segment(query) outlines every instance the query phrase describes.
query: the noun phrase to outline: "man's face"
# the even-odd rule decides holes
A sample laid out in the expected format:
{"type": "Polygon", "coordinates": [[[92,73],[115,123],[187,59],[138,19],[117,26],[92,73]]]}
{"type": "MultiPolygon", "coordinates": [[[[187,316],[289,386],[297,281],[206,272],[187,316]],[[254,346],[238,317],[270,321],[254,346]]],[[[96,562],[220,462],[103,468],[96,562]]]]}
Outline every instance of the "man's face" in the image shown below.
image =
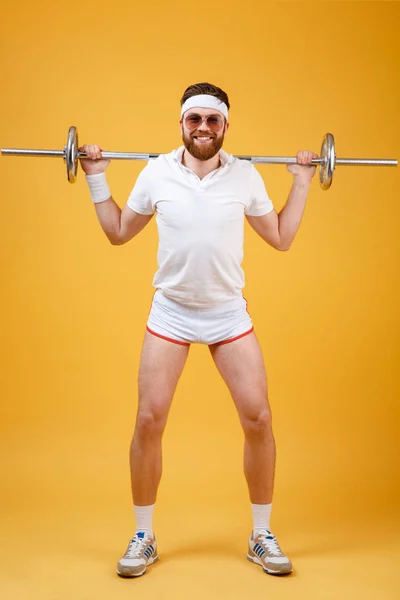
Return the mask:
{"type": "Polygon", "coordinates": [[[181,127],[182,139],[187,150],[194,158],[202,161],[206,161],[212,158],[218,153],[222,146],[226,132],[229,126],[224,117],[220,112],[212,109],[202,108],[193,108],[185,112],[181,121],[181,127]],[[211,130],[206,120],[199,124],[198,129],[190,130],[185,126],[185,117],[195,114],[202,117],[215,116],[223,120],[224,124],[220,132],[215,132],[211,130]]]}

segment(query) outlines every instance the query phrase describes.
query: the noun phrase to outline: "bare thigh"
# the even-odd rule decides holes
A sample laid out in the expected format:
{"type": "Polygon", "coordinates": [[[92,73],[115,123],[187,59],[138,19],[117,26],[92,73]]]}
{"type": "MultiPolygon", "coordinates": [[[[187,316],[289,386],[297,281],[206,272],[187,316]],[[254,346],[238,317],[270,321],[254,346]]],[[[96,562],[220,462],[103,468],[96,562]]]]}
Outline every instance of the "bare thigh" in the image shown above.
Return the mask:
{"type": "Polygon", "coordinates": [[[138,417],[145,420],[149,419],[159,421],[166,420],[176,387],[186,362],[190,347],[176,344],[157,337],[146,331],[143,344],[140,362],[138,381],[139,400],[138,411],[138,417]]]}
{"type": "Polygon", "coordinates": [[[210,352],[221,375],[229,388],[243,426],[248,421],[256,420],[270,412],[267,391],[267,377],[261,348],[254,332],[231,343],[209,346],[210,352]]]}

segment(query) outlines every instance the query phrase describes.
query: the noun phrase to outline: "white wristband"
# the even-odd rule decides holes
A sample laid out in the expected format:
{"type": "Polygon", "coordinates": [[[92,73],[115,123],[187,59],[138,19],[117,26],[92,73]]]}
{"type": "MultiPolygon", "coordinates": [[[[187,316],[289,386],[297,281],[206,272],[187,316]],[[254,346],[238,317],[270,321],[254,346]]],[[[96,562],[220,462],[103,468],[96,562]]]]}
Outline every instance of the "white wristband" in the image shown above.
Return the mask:
{"type": "Polygon", "coordinates": [[[105,201],[111,197],[111,193],[108,185],[106,179],[105,173],[100,173],[98,174],[86,175],[86,180],[88,184],[92,199],[93,203],[100,203],[105,201]]]}

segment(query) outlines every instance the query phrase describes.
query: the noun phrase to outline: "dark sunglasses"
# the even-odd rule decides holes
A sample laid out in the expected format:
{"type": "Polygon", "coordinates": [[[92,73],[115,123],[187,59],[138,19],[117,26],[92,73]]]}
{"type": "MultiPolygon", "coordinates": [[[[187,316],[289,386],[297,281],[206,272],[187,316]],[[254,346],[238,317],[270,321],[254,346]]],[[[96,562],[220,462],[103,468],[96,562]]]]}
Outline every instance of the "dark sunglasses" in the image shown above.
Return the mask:
{"type": "Polygon", "coordinates": [[[185,126],[189,131],[193,131],[198,128],[205,122],[207,126],[212,132],[217,133],[223,129],[224,125],[224,116],[215,114],[209,115],[204,117],[196,113],[192,113],[184,117],[184,122],[185,126]]]}

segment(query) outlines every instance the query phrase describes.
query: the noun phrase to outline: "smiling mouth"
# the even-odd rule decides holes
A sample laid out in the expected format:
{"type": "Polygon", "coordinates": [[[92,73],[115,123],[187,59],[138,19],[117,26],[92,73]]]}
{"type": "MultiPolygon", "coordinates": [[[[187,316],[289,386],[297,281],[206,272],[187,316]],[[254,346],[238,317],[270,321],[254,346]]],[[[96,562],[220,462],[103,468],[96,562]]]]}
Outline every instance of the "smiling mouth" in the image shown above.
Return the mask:
{"type": "Polygon", "coordinates": [[[200,141],[201,142],[205,142],[213,139],[212,137],[206,136],[194,136],[195,139],[200,141]]]}

